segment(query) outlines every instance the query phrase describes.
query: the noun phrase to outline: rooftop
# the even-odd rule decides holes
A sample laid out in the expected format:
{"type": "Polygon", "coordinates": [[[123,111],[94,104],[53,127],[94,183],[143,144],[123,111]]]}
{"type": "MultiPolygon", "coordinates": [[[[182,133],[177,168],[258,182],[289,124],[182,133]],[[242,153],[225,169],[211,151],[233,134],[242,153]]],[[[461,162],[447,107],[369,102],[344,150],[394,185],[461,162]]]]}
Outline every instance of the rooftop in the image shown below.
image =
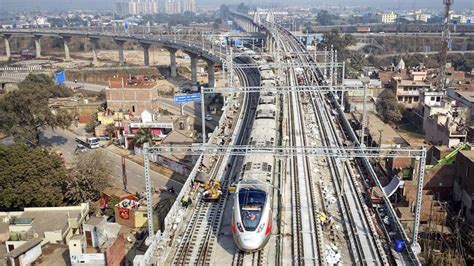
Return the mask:
{"type": "Polygon", "coordinates": [[[84,223],[88,225],[92,225],[94,226],[98,225],[104,221],[104,217],[95,217],[93,216],[89,218],[89,219],[84,223]]]}
{"type": "Polygon", "coordinates": [[[474,162],[474,150],[461,150],[460,153],[467,158],[472,162],[474,162]]]}
{"type": "Polygon", "coordinates": [[[469,101],[469,102],[474,103],[474,91],[462,91],[459,90],[455,92],[457,93],[462,97],[469,101]]]}
{"type": "Polygon", "coordinates": [[[36,246],[41,244],[42,240],[41,238],[34,238],[16,248],[12,251],[6,254],[6,257],[15,258],[16,258],[28,251],[36,246]]]}
{"type": "Polygon", "coordinates": [[[43,209],[36,211],[27,210],[19,217],[24,218],[32,218],[33,222],[31,223],[32,229],[35,233],[39,234],[40,238],[44,236],[44,232],[59,231],[63,234],[68,227],[68,218],[75,218],[79,220],[81,216],[81,210],[51,210],[43,209]]]}

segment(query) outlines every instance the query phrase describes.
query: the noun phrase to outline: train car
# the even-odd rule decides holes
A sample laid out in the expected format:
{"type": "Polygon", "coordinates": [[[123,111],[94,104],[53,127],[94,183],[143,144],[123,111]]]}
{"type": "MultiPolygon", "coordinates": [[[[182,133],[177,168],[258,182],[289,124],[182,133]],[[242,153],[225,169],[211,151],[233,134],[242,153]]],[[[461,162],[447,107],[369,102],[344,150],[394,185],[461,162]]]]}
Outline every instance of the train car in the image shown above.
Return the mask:
{"type": "MultiPolygon", "coordinates": [[[[270,239],[272,227],[272,211],[271,207],[272,203],[271,197],[272,187],[270,186],[264,186],[257,180],[248,179],[239,182],[235,195],[235,200],[233,212],[232,231],[237,246],[241,251],[248,252],[253,252],[263,249],[266,244],[270,239]]],[[[257,160],[258,156],[250,156],[257,160]]]]}
{"type": "MultiPolygon", "coordinates": [[[[245,157],[237,186],[235,191],[232,220],[232,231],[235,242],[239,250],[246,252],[254,252],[263,249],[270,238],[272,229],[272,222],[273,216],[272,211],[273,185],[272,187],[274,165],[275,161],[273,154],[261,154],[257,155],[250,155],[245,157]]],[[[249,139],[249,145],[263,150],[266,148],[276,146],[277,126],[277,98],[273,93],[265,90],[266,88],[275,86],[274,73],[271,69],[266,68],[259,70],[262,78],[261,84],[262,88],[256,110],[255,119],[251,131],[249,139]]]]}

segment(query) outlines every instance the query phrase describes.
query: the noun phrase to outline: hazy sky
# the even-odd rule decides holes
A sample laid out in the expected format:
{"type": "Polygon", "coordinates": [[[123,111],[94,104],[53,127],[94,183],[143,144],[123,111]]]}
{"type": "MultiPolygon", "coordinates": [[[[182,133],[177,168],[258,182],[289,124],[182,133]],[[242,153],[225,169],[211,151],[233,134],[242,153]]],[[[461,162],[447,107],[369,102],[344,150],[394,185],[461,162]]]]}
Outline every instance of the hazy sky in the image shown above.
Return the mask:
{"type": "MultiPolygon", "coordinates": [[[[283,4],[288,3],[293,5],[297,3],[303,5],[312,7],[316,6],[319,7],[339,5],[364,6],[369,6],[373,7],[397,9],[430,8],[442,8],[442,0],[196,0],[198,6],[211,6],[215,7],[223,3],[238,3],[242,2],[252,4],[283,4]]],[[[92,9],[97,10],[106,9],[113,10],[113,3],[117,0],[0,0],[0,11],[9,10],[15,10],[38,9],[37,6],[40,6],[39,10],[50,9],[54,10],[87,9],[92,9]]],[[[474,9],[474,0],[454,0],[454,9],[461,10],[467,8],[474,9]]],[[[164,3],[165,0],[158,0],[159,3],[164,3]]]]}

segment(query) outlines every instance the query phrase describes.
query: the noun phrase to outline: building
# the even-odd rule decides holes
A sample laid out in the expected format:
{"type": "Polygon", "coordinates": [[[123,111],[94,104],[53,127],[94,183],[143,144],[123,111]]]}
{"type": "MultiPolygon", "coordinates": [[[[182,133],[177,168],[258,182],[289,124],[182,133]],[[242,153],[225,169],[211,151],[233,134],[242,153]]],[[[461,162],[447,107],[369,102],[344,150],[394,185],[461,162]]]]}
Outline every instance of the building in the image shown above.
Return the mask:
{"type": "Polygon", "coordinates": [[[381,22],[385,24],[390,24],[395,23],[396,19],[397,19],[398,15],[392,11],[393,12],[383,13],[381,15],[381,22]]]}
{"type": "Polygon", "coordinates": [[[466,150],[464,151],[460,151],[457,156],[455,162],[455,174],[453,188],[454,196],[454,200],[460,202],[461,206],[462,215],[469,221],[474,222],[474,177],[474,150],[466,150]]]}
{"type": "Polygon", "coordinates": [[[120,76],[109,79],[109,88],[106,88],[106,93],[107,107],[112,111],[122,111],[132,115],[141,113],[146,110],[155,110],[155,103],[158,97],[158,90],[154,88],[155,82],[150,80],[145,76],[138,76],[129,78],[125,76],[120,76]]]}
{"type": "Polygon", "coordinates": [[[15,245],[15,241],[26,241],[30,239],[37,238],[43,239],[41,244],[52,243],[67,243],[73,235],[79,233],[83,223],[88,216],[89,208],[88,204],[84,203],[78,206],[52,207],[25,208],[23,212],[4,212],[0,213],[0,218],[8,220],[9,224],[10,239],[7,243],[7,251],[12,251],[8,249],[8,245],[15,245]]]}
{"type": "Polygon", "coordinates": [[[467,127],[465,121],[460,115],[457,109],[444,113],[439,113],[429,116],[426,120],[423,125],[425,133],[425,140],[435,145],[445,145],[449,147],[453,147],[458,145],[461,143],[466,141],[467,133],[467,127]]]}
{"type": "Polygon", "coordinates": [[[49,99],[48,105],[54,114],[59,110],[65,110],[74,117],[78,117],[79,123],[87,123],[91,121],[93,116],[97,111],[99,109],[104,105],[104,101],[90,101],[86,98],[78,98],[75,97],[71,98],[53,98],[49,99]]]}
{"type": "Polygon", "coordinates": [[[423,13],[423,12],[419,10],[414,12],[414,18],[416,21],[420,21],[425,23],[429,22],[428,21],[431,17],[431,15],[429,14],[423,13]]]}
{"type": "Polygon", "coordinates": [[[42,254],[41,243],[43,239],[35,238],[28,241],[18,241],[18,245],[10,244],[8,248],[10,250],[5,256],[6,261],[6,265],[12,265],[16,266],[25,265],[30,265],[38,259],[42,254]]]}
{"type": "Polygon", "coordinates": [[[91,217],[88,221],[84,223],[83,230],[83,234],[74,236],[68,243],[71,262],[72,266],[89,265],[121,265],[126,255],[125,242],[123,236],[119,234],[121,229],[120,225],[116,223],[108,223],[104,217],[91,217]]]}
{"type": "MultiPolygon", "coordinates": [[[[362,112],[364,103],[364,90],[358,90],[356,91],[347,91],[344,95],[344,107],[346,111],[353,112],[362,112]]],[[[378,96],[383,90],[381,81],[377,79],[370,79],[367,92],[366,99],[366,111],[375,112],[375,100],[378,96]]],[[[363,82],[359,79],[344,79],[344,85],[350,87],[363,87],[363,82]]]]}
{"type": "Polygon", "coordinates": [[[170,14],[178,14],[186,12],[191,12],[195,13],[196,11],[196,1],[194,0],[165,0],[165,13],[170,14]]]}
{"type": "Polygon", "coordinates": [[[471,122],[474,121],[474,90],[458,90],[450,88],[447,91],[448,96],[453,99],[460,105],[465,107],[469,109],[470,113],[470,119],[469,119],[471,122]]]}
{"type": "Polygon", "coordinates": [[[403,77],[397,76],[392,77],[391,82],[391,87],[399,103],[410,109],[417,108],[419,103],[420,96],[420,92],[427,90],[431,88],[431,84],[426,81],[426,72],[414,72],[409,73],[407,80],[403,77]]]}
{"type": "Polygon", "coordinates": [[[122,0],[116,3],[116,12],[121,15],[127,16],[128,15],[143,15],[158,14],[158,4],[157,0],[122,0]]]}

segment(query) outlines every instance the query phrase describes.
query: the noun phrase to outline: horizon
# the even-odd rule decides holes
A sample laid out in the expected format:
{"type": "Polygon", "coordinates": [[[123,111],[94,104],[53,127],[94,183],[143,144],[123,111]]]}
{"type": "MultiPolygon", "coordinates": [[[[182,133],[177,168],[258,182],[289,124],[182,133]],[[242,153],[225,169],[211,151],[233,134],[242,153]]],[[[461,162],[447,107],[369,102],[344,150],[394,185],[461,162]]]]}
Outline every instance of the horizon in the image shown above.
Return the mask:
{"type": "MultiPolygon", "coordinates": [[[[13,12],[38,10],[39,11],[68,11],[76,9],[82,9],[87,10],[92,8],[96,10],[113,10],[114,4],[117,0],[61,0],[25,0],[21,1],[15,0],[0,0],[1,11],[13,12]]],[[[293,0],[291,5],[297,5],[301,7],[318,6],[322,8],[326,8],[338,6],[359,7],[367,7],[396,10],[429,9],[437,9],[442,10],[442,1],[440,0],[435,3],[431,0],[399,0],[395,1],[391,0],[382,0],[377,2],[366,0],[339,0],[327,1],[317,0],[311,1],[293,0]]],[[[221,0],[196,0],[197,6],[203,8],[216,7],[216,4],[238,4],[242,2],[248,5],[254,5],[258,2],[258,6],[265,6],[278,5],[285,7],[286,0],[265,0],[261,1],[251,0],[233,0],[229,1],[221,0]]],[[[453,5],[452,10],[459,10],[467,8],[474,9],[474,6],[471,0],[456,0],[453,5]]],[[[163,6],[164,0],[158,0],[159,6],[163,6]]]]}

